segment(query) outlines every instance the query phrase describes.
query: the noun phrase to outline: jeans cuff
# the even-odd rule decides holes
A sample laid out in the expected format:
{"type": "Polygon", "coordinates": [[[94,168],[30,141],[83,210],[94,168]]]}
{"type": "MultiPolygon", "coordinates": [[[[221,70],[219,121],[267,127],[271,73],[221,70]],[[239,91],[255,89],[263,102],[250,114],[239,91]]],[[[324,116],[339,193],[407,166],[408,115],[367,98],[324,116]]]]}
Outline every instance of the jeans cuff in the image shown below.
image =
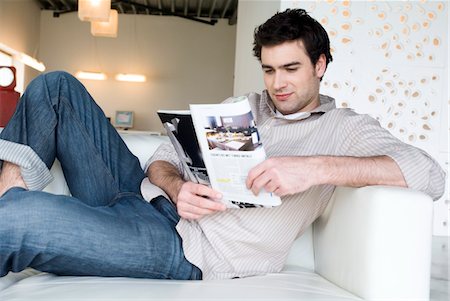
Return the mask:
{"type": "Polygon", "coordinates": [[[190,280],[202,280],[202,271],[196,266],[192,264],[192,268],[193,267],[190,280]]]}

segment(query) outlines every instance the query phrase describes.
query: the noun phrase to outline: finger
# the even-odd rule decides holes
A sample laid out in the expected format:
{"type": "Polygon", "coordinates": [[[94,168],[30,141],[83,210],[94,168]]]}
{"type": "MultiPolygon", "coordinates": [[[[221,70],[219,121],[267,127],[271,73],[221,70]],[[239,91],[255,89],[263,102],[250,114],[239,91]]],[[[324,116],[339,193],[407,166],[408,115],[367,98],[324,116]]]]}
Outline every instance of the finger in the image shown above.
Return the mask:
{"type": "Polygon", "coordinates": [[[202,196],[198,196],[198,195],[186,192],[179,196],[180,197],[177,204],[178,211],[183,211],[187,210],[186,207],[191,207],[202,208],[211,210],[216,211],[222,211],[226,210],[226,206],[222,203],[219,201],[209,199],[202,196]]]}
{"type": "Polygon", "coordinates": [[[212,214],[217,212],[220,211],[226,210],[226,206],[222,204],[217,204],[220,206],[217,208],[204,208],[200,206],[211,206],[209,205],[211,204],[205,205],[205,202],[202,202],[202,204],[192,204],[188,202],[181,202],[177,204],[177,210],[180,216],[185,218],[196,219],[197,219],[203,216],[212,214]]]}
{"type": "Polygon", "coordinates": [[[279,187],[279,185],[275,182],[277,181],[271,180],[265,185],[264,184],[264,189],[265,191],[270,193],[271,192],[275,192],[279,187]]]}
{"type": "Polygon", "coordinates": [[[251,189],[254,184],[255,179],[257,179],[260,175],[264,173],[266,169],[266,161],[265,161],[261,163],[252,168],[249,172],[247,176],[246,183],[246,187],[249,189],[251,189]]]}
{"type": "Polygon", "coordinates": [[[180,190],[178,197],[178,201],[182,200],[187,201],[191,199],[192,197],[197,196],[205,197],[217,200],[220,200],[222,197],[221,193],[205,185],[189,182],[185,182],[187,183],[184,183],[180,190]]]}
{"type": "Polygon", "coordinates": [[[197,196],[193,196],[187,203],[195,207],[200,208],[207,209],[215,211],[222,211],[226,209],[225,205],[219,201],[212,200],[204,197],[197,196]]]}
{"type": "Polygon", "coordinates": [[[205,185],[199,184],[195,184],[195,186],[193,186],[191,192],[197,195],[217,200],[219,200],[222,198],[222,194],[219,192],[205,185]]]}
{"type": "Polygon", "coordinates": [[[268,184],[271,180],[270,174],[266,172],[262,174],[257,178],[253,181],[253,186],[252,184],[251,189],[254,195],[258,195],[262,188],[268,184]]]}
{"type": "Polygon", "coordinates": [[[217,210],[206,208],[198,207],[194,205],[188,204],[186,204],[183,208],[183,212],[189,213],[201,216],[206,215],[212,214],[216,212],[217,212],[217,210]]]}
{"type": "Polygon", "coordinates": [[[196,220],[202,217],[202,216],[197,215],[189,212],[182,212],[180,213],[179,213],[181,218],[189,220],[196,220]]]}
{"type": "Polygon", "coordinates": [[[286,194],[281,187],[276,189],[272,192],[276,195],[276,196],[281,197],[285,195],[286,195],[286,194]]]}

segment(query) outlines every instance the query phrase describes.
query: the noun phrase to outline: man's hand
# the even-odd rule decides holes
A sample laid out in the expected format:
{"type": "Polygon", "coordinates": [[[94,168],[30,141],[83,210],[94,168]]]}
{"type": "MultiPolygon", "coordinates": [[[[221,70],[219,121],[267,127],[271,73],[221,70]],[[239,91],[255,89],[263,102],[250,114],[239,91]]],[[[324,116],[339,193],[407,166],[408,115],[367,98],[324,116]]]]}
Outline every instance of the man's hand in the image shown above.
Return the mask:
{"type": "Polygon", "coordinates": [[[279,196],[283,196],[302,192],[316,185],[328,184],[338,186],[360,187],[370,185],[385,185],[407,187],[406,182],[400,169],[393,159],[386,156],[362,157],[315,156],[310,157],[277,157],[269,158],[250,170],[246,182],[247,188],[251,190],[256,195],[263,189],[268,192],[272,192],[279,196]]]}
{"type": "Polygon", "coordinates": [[[189,219],[198,219],[206,215],[226,210],[226,206],[218,201],[223,197],[220,193],[207,186],[191,182],[187,182],[183,180],[175,166],[165,161],[154,161],[149,167],[147,174],[150,181],[164,190],[173,202],[176,204],[178,213],[182,218],[189,219]]]}
{"type": "Polygon", "coordinates": [[[175,201],[176,203],[178,213],[182,218],[189,219],[198,219],[206,215],[212,214],[217,212],[226,210],[226,206],[218,201],[223,197],[220,193],[207,186],[190,182],[186,182],[182,185],[175,201]]]}
{"type": "Polygon", "coordinates": [[[274,157],[266,160],[251,169],[246,180],[246,186],[256,195],[263,189],[267,192],[272,192],[278,196],[283,196],[293,194],[304,191],[310,188],[311,186],[320,184],[321,180],[318,175],[320,174],[314,164],[316,164],[311,157],[274,157]]]}

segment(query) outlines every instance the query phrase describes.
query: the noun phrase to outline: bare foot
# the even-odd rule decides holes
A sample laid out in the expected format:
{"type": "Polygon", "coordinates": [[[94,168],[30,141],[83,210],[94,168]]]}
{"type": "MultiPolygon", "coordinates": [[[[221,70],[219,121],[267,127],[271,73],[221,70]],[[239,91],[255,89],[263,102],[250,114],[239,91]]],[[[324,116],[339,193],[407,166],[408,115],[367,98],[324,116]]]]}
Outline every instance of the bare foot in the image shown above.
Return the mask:
{"type": "Polygon", "coordinates": [[[26,189],[27,189],[27,187],[21,175],[20,167],[19,166],[9,162],[4,161],[3,164],[0,174],[0,196],[1,196],[8,190],[13,187],[22,187],[26,189]]]}

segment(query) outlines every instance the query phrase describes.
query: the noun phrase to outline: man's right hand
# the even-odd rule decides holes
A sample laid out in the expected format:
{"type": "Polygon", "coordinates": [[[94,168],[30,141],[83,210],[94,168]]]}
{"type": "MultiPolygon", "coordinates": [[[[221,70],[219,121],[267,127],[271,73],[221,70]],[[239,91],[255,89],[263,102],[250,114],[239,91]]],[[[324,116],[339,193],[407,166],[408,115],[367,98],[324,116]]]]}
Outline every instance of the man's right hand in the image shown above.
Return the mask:
{"type": "Polygon", "coordinates": [[[199,219],[203,216],[226,210],[226,206],[220,202],[222,195],[218,192],[207,186],[190,182],[185,182],[181,187],[175,200],[178,213],[182,218],[193,220],[194,219],[199,219]]]}
{"type": "Polygon", "coordinates": [[[148,167],[147,175],[151,183],[152,183],[164,190],[170,198],[176,205],[179,216],[186,219],[198,219],[206,215],[226,210],[226,206],[220,202],[222,195],[208,186],[191,182],[186,182],[183,180],[175,166],[165,161],[155,161],[148,167]]]}

